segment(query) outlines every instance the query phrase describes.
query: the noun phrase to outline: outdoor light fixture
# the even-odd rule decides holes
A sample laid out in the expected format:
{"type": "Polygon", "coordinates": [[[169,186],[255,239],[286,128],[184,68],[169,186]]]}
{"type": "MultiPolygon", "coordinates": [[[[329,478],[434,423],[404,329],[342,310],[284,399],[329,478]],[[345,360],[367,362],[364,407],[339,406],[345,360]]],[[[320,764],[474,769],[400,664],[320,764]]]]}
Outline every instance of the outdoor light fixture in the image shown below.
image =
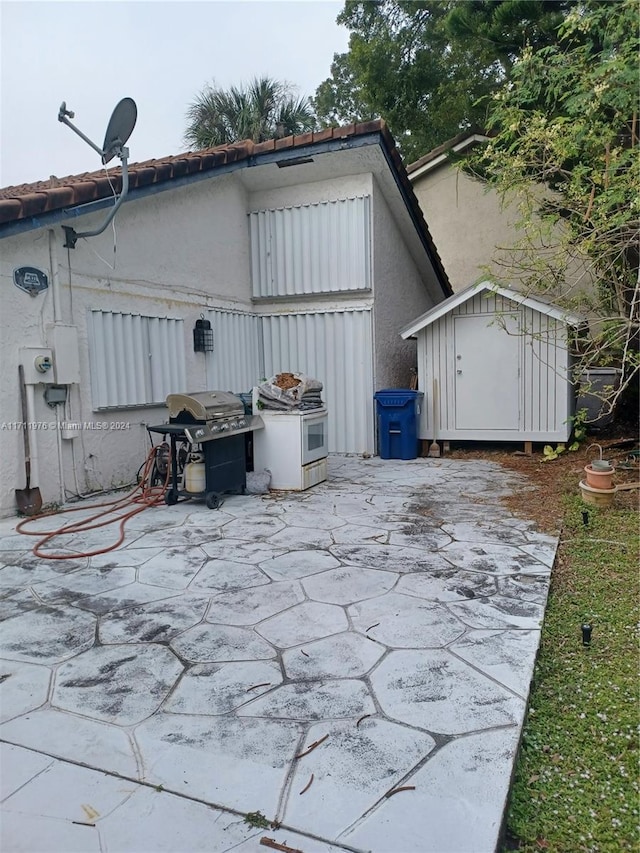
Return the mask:
{"type": "Polygon", "coordinates": [[[194,352],[210,352],[214,350],[214,346],[213,333],[210,322],[201,315],[201,318],[196,321],[193,332],[194,352]]]}

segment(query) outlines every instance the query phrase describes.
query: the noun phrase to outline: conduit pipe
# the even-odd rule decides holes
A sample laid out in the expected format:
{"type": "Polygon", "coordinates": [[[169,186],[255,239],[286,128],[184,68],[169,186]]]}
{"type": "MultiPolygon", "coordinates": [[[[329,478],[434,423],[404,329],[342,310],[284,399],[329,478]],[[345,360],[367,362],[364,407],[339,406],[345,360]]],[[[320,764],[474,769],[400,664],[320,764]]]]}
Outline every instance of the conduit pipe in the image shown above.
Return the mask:
{"type": "MultiPolygon", "coordinates": [[[[60,291],[60,277],[54,229],[49,229],[48,234],[49,255],[51,274],[51,283],[53,299],[53,324],[60,323],[62,315],[60,291]]],[[[64,504],[66,500],[66,488],[64,478],[64,459],[62,443],[62,417],[59,405],[56,405],[56,438],[59,474],[58,479],[59,485],[60,503],[64,504]]],[[[65,412],[68,404],[64,403],[65,412]]],[[[36,446],[35,435],[33,445],[36,446]]]]}

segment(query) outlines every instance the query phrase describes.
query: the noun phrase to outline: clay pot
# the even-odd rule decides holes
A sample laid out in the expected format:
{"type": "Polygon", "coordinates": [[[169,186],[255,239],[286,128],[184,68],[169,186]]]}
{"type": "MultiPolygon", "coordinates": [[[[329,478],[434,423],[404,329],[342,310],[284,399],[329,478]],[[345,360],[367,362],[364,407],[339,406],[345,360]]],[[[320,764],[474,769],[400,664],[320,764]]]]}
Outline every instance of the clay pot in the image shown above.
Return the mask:
{"type": "Polygon", "coordinates": [[[598,470],[590,465],[583,467],[586,474],[586,484],[594,489],[601,490],[611,490],[613,487],[612,479],[613,477],[614,469],[610,467],[606,470],[598,470]]]}

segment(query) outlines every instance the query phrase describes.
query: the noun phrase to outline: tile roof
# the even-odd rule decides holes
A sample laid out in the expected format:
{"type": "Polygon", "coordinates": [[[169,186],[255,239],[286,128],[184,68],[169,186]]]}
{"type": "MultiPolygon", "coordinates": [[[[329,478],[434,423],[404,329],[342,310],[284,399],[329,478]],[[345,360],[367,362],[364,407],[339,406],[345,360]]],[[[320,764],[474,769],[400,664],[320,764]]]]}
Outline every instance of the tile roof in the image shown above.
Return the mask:
{"type": "MultiPolygon", "coordinates": [[[[396,152],[395,144],[382,119],[368,122],[339,127],[256,143],[248,140],[128,165],[130,190],[152,184],[158,184],[196,173],[212,172],[219,166],[284,149],[300,148],[320,142],[358,136],[373,132],[381,132],[396,152]]],[[[111,183],[117,192],[121,189],[121,167],[109,169],[109,178],[104,170],[59,178],[53,175],[47,180],[0,189],[0,224],[7,223],[48,212],[106,198],[113,195],[111,183]]]]}
{"type": "MultiPolygon", "coordinates": [[[[214,173],[217,168],[286,149],[302,149],[319,143],[344,140],[377,133],[392,163],[404,193],[404,198],[429,254],[445,294],[452,293],[449,281],[428,229],[402,159],[384,120],[376,120],[332,128],[256,143],[248,140],[137,163],[128,164],[129,192],[152,185],[158,185],[199,173],[214,173]]],[[[0,189],[0,227],[68,208],[108,198],[121,189],[121,167],[109,169],[108,177],[104,170],[59,178],[53,175],[47,180],[0,189]]]]}

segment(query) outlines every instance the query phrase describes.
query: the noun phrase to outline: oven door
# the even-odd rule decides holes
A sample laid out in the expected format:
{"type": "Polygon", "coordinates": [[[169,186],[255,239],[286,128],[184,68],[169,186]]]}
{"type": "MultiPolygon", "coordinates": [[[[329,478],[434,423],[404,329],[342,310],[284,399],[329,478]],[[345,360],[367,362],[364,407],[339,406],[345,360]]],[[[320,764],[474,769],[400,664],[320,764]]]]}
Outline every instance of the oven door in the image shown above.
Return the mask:
{"type": "Polygon", "coordinates": [[[322,413],[305,415],[301,417],[302,443],[302,465],[306,465],[324,458],[328,455],[328,416],[326,411],[322,413]]]}

